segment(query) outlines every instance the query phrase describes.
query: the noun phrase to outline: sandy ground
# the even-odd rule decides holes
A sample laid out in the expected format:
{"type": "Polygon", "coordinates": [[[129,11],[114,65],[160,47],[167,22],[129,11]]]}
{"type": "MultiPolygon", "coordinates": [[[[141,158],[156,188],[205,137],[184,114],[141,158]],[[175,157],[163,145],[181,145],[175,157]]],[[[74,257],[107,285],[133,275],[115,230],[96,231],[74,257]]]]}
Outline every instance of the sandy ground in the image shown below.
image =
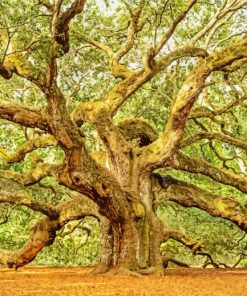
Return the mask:
{"type": "Polygon", "coordinates": [[[114,276],[90,275],[90,268],[64,268],[26,267],[17,271],[0,269],[0,296],[37,296],[63,295],[68,296],[116,296],[160,296],[158,295],[170,296],[247,296],[247,270],[240,269],[230,270],[223,270],[209,269],[205,270],[191,269],[166,270],[166,275],[162,277],[152,276],[145,276],[140,278],[125,276],[114,276]]]}

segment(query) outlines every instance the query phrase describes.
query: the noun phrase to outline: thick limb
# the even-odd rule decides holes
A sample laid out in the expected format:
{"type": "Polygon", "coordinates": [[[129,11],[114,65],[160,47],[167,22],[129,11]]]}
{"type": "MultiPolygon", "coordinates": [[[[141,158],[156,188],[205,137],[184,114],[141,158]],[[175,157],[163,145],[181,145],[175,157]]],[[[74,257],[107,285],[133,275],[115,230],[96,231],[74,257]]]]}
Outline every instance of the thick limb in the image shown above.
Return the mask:
{"type": "MultiPolygon", "coordinates": [[[[52,244],[56,236],[56,231],[60,230],[66,223],[70,221],[75,220],[81,219],[86,216],[93,216],[99,219],[98,209],[96,205],[85,197],[78,194],[72,201],[64,202],[59,205],[55,208],[56,214],[49,217],[46,217],[38,221],[30,230],[30,235],[29,240],[25,243],[23,247],[16,251],[0,250],[0,263],[5,266],[18,268],[25,265],[34,260],[37,255],[44,247],[52,244]]],[[[43,205],[42,209],[36,207],[35,210],[39,210],[41,212],[45,212],[42,210],[46,207],[43,205]]]]}
{"type": "Polygon", "coordinates": [[[41,250],[44,246],[52,244],[55,238],[55,234],[59,227],[57,220],[50,219],[47,217],[38,222],[30,231],[30,237],[28,241],[24,245],[21,249],[14,251],[0,250],[0,263],[5,266],[7,266],[11,268],[15,267],[16,268],[23,266],[32,261],[41,250]]]}
{"type": "Polygon", "coordinates": [[[237,201],[233,198],[229,197],[220,196],[199,188],[191,184],[173,179],[171,179],[168,187],[157,191],[156,198],[158,201],[163,199],[173,201],[177,203],[186,207],[197,207],[211,214],[212,216],[221,217],[229,220],[245,231],[247,230],[247,210],[246,206],[243,206],[237,201]]]}
{"type": "Polygon", "coordinates": [[[15,123],[20,124],[23,126],[28,127],[36,127],[42,130],[50,132],[49,131],[49,127],[48,123],[44,117],[43,117],[41,112],[36,110],[32,110],[22,106],[15,103],[5,102],[4,101],[0,103],[0,117],[1,119],[5,119],[15,123]]]}
{"type": "Polygon", "coordinates": [[[247,178],[240,175],[235,174],[226,170],[218,168],[212,164],[205,160],[201,158],[197,158],[189,156],[181,152],[177,152],[173,157],[173,159],[170,164],[171,167],[179,170],[186,171],[192,173],[198,173],[206,176],[222,184],[229,185],[238,189],[244,193],[247,193],[247,178]]]}

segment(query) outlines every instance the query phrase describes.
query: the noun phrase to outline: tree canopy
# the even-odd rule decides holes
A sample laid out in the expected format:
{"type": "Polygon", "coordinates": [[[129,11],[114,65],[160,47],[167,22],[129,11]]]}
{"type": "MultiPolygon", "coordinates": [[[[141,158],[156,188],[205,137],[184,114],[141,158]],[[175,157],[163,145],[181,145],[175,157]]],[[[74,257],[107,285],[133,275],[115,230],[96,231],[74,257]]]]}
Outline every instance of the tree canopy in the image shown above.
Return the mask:
{"type": "Polygon", "coordinates": [[[247,266],[247,198],[247,140],[246,136],[247,96],[247,21],[247,0],[182,1],[172,0],[163,1],[93,0],[13,0],[0,2],[0,208],[2,220],[0,224],[0,264],[17,268],[31,262],[44,247],[54,245],[43,250],[35,261],[52,264],[86,264],[99,262],[94,272],[104,272],[109,270],[148,273],[162,273],[169,262],[184,266],[194,265],[219,267],[224,266],[247,266]],[[74,255],[66,255],[67,247],[74,255]]]}

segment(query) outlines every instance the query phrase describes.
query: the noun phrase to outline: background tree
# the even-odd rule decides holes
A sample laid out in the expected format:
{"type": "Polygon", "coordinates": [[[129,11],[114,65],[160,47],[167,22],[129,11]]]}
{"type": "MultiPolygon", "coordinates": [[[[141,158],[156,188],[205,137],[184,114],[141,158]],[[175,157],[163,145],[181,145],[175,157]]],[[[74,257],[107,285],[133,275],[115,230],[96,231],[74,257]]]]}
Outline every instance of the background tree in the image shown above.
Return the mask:
{"type": "Polygon", "coordinates": [[[10,250],[1,249],[0,260],[3,265],[16,268],[31,262],[44,247],[52,244],[57,236],[64,237],[76,230],[87,235],[90,231],[83,218],[93,217],[100,221],[101,232],[100,261],[95,271],[104,272],[109,270],[148,273],[161,273],[169,261],[178,262],[170,257],[169,244],[162,244],[172,238],[206,259],[204,264],[221,265],[211,254],[212,248],[205,249],[201,241],[186,236],[182,228],[177,225],[179,221],[184,222],[183,215],[188,214],[187,225],[212,220],[201,212],[196,223],[197,209],[183,211],[181,207],[198,208],[215,217],[223,218],[226,229],[236,237],[234,247],[237,251],[231,265],[235,266],[245,259],[246,240],[242,232],[246,232],[247,222],[246,194],[247,190],[245,120],[247,39],[246,34],[246,1],[144,1],[107,1],[105,13],[101,11],[102,2],[80,0],[70,1],[63,0],[46,1],[14,1],[0,4],[1,12],[1,60],[0,64],[1,84],[0,116],[1,120],[1,183],[0,200],[5,211],[4,228],[11,214],[7,203],[21,208],[28,221],[33,215],[25,207],[39,213],[34,217],[39,220],[31,227],[29,240],[17,250],[13,245],[10,250]],[[177,216],[173,223],[168,214],[173,209],[177,216]]]}

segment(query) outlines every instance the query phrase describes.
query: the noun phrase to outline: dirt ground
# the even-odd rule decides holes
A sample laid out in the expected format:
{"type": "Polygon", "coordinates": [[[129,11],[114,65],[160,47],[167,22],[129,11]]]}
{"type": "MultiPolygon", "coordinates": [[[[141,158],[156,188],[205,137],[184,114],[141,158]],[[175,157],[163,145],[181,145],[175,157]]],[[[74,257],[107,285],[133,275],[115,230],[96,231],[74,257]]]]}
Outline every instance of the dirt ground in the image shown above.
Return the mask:
{"type": "Polygon", "coordinates": [[[162,277],[152,276],[145,276],[141,278],[122,276],[90,275],[90,268],[55,268],[33,267],[26,267],[16,271],[4,269],[0,269],[0,296],[42,296],[53,296],[57,295],[74,296],[154,296],[226,296],[247,296],[247,270],[240,269],[230,270],[223,270],[209,269],[205,270],[193,269],[166,270],[166,275],[162,277]]]}

